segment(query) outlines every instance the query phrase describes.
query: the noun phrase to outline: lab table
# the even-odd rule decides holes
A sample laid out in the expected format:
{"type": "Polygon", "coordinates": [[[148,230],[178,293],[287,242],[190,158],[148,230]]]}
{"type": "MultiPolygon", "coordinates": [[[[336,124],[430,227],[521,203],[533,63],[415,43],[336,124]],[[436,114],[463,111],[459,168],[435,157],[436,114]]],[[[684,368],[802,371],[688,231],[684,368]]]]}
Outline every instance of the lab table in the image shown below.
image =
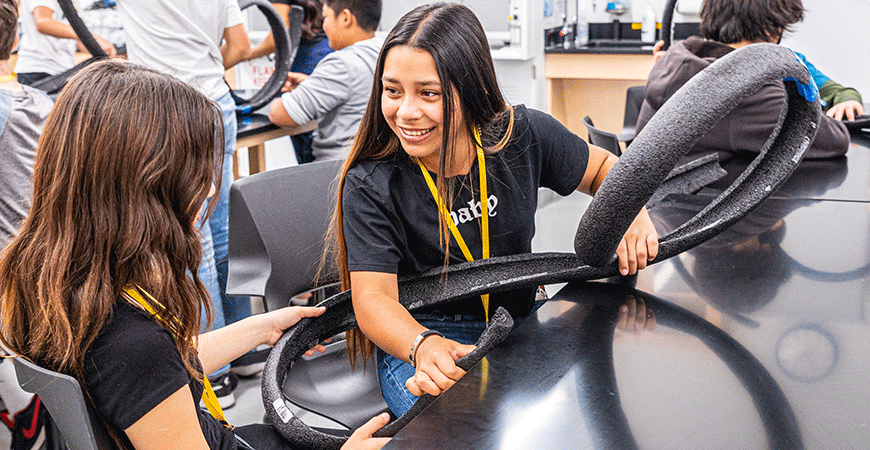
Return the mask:
{"type": "MultiPolygon", "coordinates": [[[[272,139],[300,134],[316,129],[317,121],[312,121],[292,127],[281,127],[270,122],[268,118],[268,111],[268,105],[250,114],[237,115],[238,125],[236,149],[248,148],[249,174],[265,171],[265,142],[272,139]]],[[[235,179],[240,178],[234,153],[233,175],[235,179]]],[[[291,147],[287,151],[293,151],[291,147]]]]}
{"type": "MultiPolygon", "coordinates": [[[[569,282],[456,384],[398,433],[384,449],[600,449],[774,448],[779,449],[866,448],[870,439],[870,264],[870,216],[868,139],[858,135],[847,157],[821,171],[798,171],[788,184],[734,226],[700,246],[668,260],[653,264],[636,276],[618,281],[569,282]],[[652,326],[639,330],[617,328],[620,306],[643,305],[652,312],[646,321],[652,326]]],[[[677,227],[714,198],[716,191],[711,189],[696,195],[671,195],[649,212],[662,236],[677,227]]]]}

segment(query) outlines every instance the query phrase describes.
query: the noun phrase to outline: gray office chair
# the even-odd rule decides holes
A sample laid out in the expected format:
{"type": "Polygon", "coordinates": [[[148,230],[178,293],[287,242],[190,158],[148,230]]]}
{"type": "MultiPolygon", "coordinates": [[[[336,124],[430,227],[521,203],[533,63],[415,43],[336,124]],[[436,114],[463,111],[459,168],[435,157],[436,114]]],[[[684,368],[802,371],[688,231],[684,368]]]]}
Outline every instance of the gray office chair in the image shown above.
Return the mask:
{"type": "Polygon", "coordinates": [[[14,356],[13,361],[19,385],[26,391],[37,394],[48,411],[51,419],[46,421],[46,428],[55,427],[63,439],[54,436],[49,440],[51,444],[48,448],[58,450],[66,448],[78,450],[111,450],[116,448],[109,437],[100,418],[85,398],[81,386],[75,378],[43,368],[19,356],[14,356]]]}
{"type": "Polygon", "coordinates": [[[620,142],[624,142],[626,146],[630,145],[636,134],[636,125],[639,114],[644,98],[644,90],[645,86],[634,86],[628,88],[626,94],[625,112],[624,114],[623,127],[617,138],[620,142]]]}
{"type": "MultiPolygon", "coordinates": [[[[323,161],[259,173],[239,180],[231,185],[229,199],[229,263],[227,291],[230,296],[263,296],[267,311],[288,305],[298,293],[323,291],[316,284],[320,262],[324,248],[324,239],[335,204],[337,183],[334,183],[343,161],[323,161]]],[[[297,360],[283,382],[285,398],[297,406],[330,419],[351,429],[356,428],[387,407],[380,393],[375,366],[371,364],[351,370],[347,357],[345,340],[338,338],[326,347],[328,352],[297,360]]],[[[323,278],[336,275],[335,267],[326,265],[323,278]]]]}
{"type": "Polygon", "coordinates": [[[588,115],[583,118],[583,123],[586,127],[588,132],[588,137],[589,143],[603,148],[618,156],[620,156],[622,152],[616,135],[612,133],[596,128],[588,115]]]}

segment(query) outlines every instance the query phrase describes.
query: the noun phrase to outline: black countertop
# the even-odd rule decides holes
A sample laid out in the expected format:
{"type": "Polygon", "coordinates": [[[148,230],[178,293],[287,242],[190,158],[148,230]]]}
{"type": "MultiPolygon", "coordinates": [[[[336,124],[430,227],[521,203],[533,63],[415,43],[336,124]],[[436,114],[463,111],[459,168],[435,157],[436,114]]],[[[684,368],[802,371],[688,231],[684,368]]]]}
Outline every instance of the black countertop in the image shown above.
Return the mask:
{"type": "MultiPolygon", "coordinates": [[[[858,135],[846,158],[821,166],[805,165],[785,186],[743,220],[706,243],[672,259],[655,264],[620,284],[600,282],[569,283],[489,355],[487,371],[479,364],[397,435],[384,449],[483,448],[517,449],[640,448],[646,449],[751,448],[865,448],[870,440],[870,265],[870,141],[858,135]],[[643,303],[657,321],[654,330],[625,331],[616,328],[620,306],[643,303]]],[[[713,189],[699,195],[670,197],[650,211],[661,235],[679,225],[713,198],[713,189]]]]}
{"type": "Polygon", "coordinates": [[[590,41],[589,45],[578,48],[571,47],[568,50],[561,46],[545,47],[545,54],[628,54],[649,55],[653,55],[653,45],[641,43],[640,41],[632,41],[624,40],[620,41],[602,40],[590,41]]]}

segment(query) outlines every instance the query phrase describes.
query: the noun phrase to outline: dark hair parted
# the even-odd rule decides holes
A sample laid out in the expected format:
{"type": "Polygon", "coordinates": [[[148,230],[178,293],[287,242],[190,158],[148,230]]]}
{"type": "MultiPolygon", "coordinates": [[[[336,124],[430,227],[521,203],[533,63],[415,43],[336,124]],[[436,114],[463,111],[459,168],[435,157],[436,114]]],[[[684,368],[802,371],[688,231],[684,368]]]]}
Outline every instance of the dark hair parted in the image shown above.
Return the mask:
{"type": "MultiPolygon", "coordinates": [[[[386,38],[375,68],[372,93],[353,146],[345,162],[339,183],[338,202],[332,225],[334,255],[344,289],[350,289],[350,277],[347,268],[347,257],[342,220],[342,192],[347,171],[359,161],[383,158],[402,150],[399,139],[389,126],[382,112],[383,76],[386,57],[393,48],[405,46],[431,54],[441,84],[443,103],[442,137],[437,186],[441,198],[452,199],[452,183],[448,183],[444,170],[457,161],[467,160],[467,155],[456,155],[460,151],[468,151],[468,147],[454,146],[454,141],[461,132],[473,139],[474,128],[479,126],[484,142],[498,142],[485,150],[490,153],[496,152],[508,142],[512,131],[513,111],[506,103],[499,88],[489,48],[482,25],[470,9],[460,4],[452,3],[437,3],[417,7],[402,17],[386,38]],[[455,117],[461,117],[463,128],[458,130],[453,122],[455,117]]],[[[356,331],[348,336],[349,355],[353,364],[358,351],[366,360],[373,353],[373,344],[356,331]]],[[[446,253],[449,234],[444,232],[442,223],[442,243],[446,253]]]]}
{"type": "Polygon", "coordinates": [[[727,44],[731,44],[744,41],[753,42],[778,42],[791,25],[802,20],[804,11],[801,0],[704,0],[700,14],[701,20],[700,29],[702,37],[727,44]]]}
{"type": "Polygon", "coordinates": [[[337,14],[346,9],[350,11],[354,16],[359,27],[367,31],[375,31],[380,23],[382,8],[382,0],[323,0],[323,2],[337,14]]]}
{"type": "Polygon", "coordinates": [[[174,78],[140,66],[112,59],[92,64],[73,77],[54,104],[39,142],[34,170],[32,207],[18,234],[0,259],[0,310],[2,314],[2,340],[8,347],[49,369],[72,375],[83,382],[85,352],[109,319],[113,306],[121,300],[124,287],[139,286],[154,296],[161,305],[154,305],[164,318],[175,317],[175,343],[181,355],[191,355],[193,338],[198,335],[202,307],[211,321],[209,293],[195,275],[201,259],[200,235],[194,221],[209,193],[213,178],[219,184],[223,140],[222,115],[218,106],[191,87],[174,78]]]}
{"type": "Polygon", "coordinates": [[[0,61],[9,60],[17,33],[18,5],[16,0],[0,0],[0,61]]]}

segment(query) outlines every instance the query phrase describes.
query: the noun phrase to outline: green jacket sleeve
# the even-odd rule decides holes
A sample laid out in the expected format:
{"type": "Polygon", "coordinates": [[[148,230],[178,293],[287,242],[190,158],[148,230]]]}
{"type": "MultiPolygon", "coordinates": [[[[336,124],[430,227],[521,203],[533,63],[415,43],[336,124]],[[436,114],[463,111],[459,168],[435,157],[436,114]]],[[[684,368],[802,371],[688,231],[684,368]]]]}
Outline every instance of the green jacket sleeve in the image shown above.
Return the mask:
{"type": "Polygon", "coordinates": [[[837,83],[832,80],[828,80],[819,90],[821,99],[827,103],[823,110],[826,111],[836,104],[849,100],[854,100],[860,103],[863,103],[861,95],[855,89],[843,86],[837,83]]]}

